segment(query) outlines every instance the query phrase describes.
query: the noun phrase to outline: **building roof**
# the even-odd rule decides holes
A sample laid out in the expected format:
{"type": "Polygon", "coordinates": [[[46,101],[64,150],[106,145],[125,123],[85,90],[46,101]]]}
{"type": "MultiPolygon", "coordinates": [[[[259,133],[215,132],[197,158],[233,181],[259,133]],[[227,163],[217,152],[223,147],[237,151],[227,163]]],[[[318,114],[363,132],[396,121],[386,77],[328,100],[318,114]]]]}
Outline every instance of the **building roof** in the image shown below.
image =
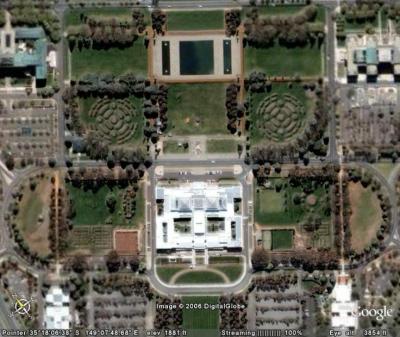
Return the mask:
{"type": "Polygon", "coordinates": [[[366,48],[366,63],[369,64],[378,64],[378,57],[377,48],[375,47],[370,47],[366,48]]]}
{"type": "Polygon", "coordinates": [[[156,216],[156,245],[157,249],[177,249],[241,247],[241,236],[242,216],[234,212],[234,198],[241,198],[242,192],[241,185],[236,183],[226,186],[221,186],[216,183],[198,182],[193,182],[189,183],[184,183],[178,186],[156,186],[156,195],[158,200],[163,200],[164,205],[162,214],[156,216]]]}
{"type": "Polygon", "coordinates": [[[69,304],[69,295],[64,294],[62,290],[59,286],[51,286],[46,296],[45,301],[46,303],[44,317],[44,322],[45,328],[50,329],[69,329],[71,320],[69,304]]]}

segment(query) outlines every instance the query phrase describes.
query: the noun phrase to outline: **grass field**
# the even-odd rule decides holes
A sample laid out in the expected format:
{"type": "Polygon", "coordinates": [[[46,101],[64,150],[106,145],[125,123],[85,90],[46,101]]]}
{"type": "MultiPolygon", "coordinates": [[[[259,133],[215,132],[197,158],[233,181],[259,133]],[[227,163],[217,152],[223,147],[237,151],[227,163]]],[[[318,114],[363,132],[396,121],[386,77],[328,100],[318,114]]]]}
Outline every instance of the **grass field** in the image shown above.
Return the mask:
{"type": "Polygon", "coordinates": [[[237,152],[237,149],[238,143],[232,140],[207,140],[207,152],[210,153],[230,153],[237,152]]]}
{"type": "Polygon", "coordinates": [[[311,46],[291,48],[283,47],[276,43],[275,46],[268,48],[261,48],[245,47],[245,72],[247,76],[254,71],[260,71],[265,73],[270,76],[320,76],[322,73],[322,61],[321,50],[323,50],[323,46],[319,49],[318,46],[309,47],[311,46]]]}
{"type": "Polygon", "coordinates": [[[231,264],[226,264],[224,265],[214,265],[213,268],[222,272],[228,277],[231,282],[233,282],[237,280],[241,275],[243,270],[243,266],[240,264],[235,264],[237,265],[231,264]]]}
{"type": "Polygon", "coordinates": [[[182,266],[167,266],[163,265],[165,266],[157,266],[156,270],[159,277],[163,282],[168,283],[175,274],[182,270],[186,269],[186,267],[182,266]]]}
{"type": "MultiPolygon", "coordinates": [[[[86,15],[92,17],[99,18],[104,18],[108,19],[113,18],[130,21],[132,17],[132,11],[127,8],[116,8],[109,7],[111,8],[92,8],[72,9],[66,10],[64,18],[66,26],[73,25],[77,25],[81,23],[81,15],[86,15]]],[[[149,18],[146,11],[142,12],[145,13],[145,17],[149,18]]]]}
{"type": "Polygon", "coordinates": [[[168,99],[168,119],[169,130],[172,134],[181,135],[216,134],[228,134],[227,125],[227,121],[225,109],[225,86],[222,84],[213,84],[177,84],[169,86],[168,99]]]}
{"type": "Polygon", "coordinates": [[[279,95],[281,97],[286,94],[288,94],[296,98],[304,107],[306,112],[303,117],[303,124],[295,135],[303,132],[306,121],[310,116],[314,109],[315,103],[313,99],[306,96],[306,93],[301,84],[293,83],[291,87],[288,86],[288,84],[281,83],[279,84],[273,84],[270,92],[252,93],[250,95],[250,119],[251,123],[250,132],[250,140],[252,144],[257,144],[257,143],[266,141],[266,136],[265,131],[261,127],[257,127],[257,122],[259,118],[257,112],[261,102],[270,95],[275,94],[279,95]]]}
{"type": "Polygon", "coordinates": [[[122,203],[122,194],[124,190],[117,187],[101,186],[95,193],[91,190],[86,190],[67,184],[68,191],[72,200],[74,209],[76,214],[72,221],[75,226],[86,225],[102,225],[110,222],[114,226],[123,226],[136,227],[139,223],[143,223],[144,215],[144,199],[143,190],[139,189],[136,195],[136,212],[132,219],[126,220],[123,214],[122,203]],[[115,195],[117,201],[114,213],[110,212],[105,203],[106,198],[109,193],[111,193],[115,195]]]}
{"type": "Polygon", "coordinates": [[[329,187],[320,185],[315,183],[313,187],[312,197],[315,198],[315,204],[311,206],[304,197],[300,197],[300,202],[295,204],[294,197],[303,195],[303,186],[290,186],[287,179],[274,178],[270,179],[273,189],[268,189],[260,188],[255,194],[255,221],[261,225],[294,225],[300,223],[308,214],[317,214],[321,217],[322,221],[330,221],[330,214],[324,212],[329,206],[329,187]],[[279,192],[273,187],[279,185],[283,186],[279,192]]]}
{"type": "Polygon", "coordinates": [[[186,148],[181,145],[179,147],[179,142],[170,140],[168,140],[163,142],[163,151],[165,154],[172,153],[188,153],[188,147],[186,148]]]}
{"type": "Polygon", "coordinates": [[[190,12],[186,11],[178,12],[173,12],[167,11],[167,30],[203,30],[224,29],[224,15],[223,11],[196,11],[190,12]]]}
{"type": "MultiPolygon", "coordinates": [[[[130,95],[129,99],[130,103],[135,107],[135,115],[132,119],[132,125],[136,125],[135,132],[131,136],[128,141],[120,145],[133,145],[138,146],[143,145],[143,141],[144,137],[143,129],[145,124],[145,119],[142,110],[142,99],[130,95]]],[[[79,102],[80,118],[83,123],[87,127],[95,128],[97,124],[96,118],[89,115],[92,106],[96,103],[97,99],[92,97],[87,97],[83,98],[79,98],[79,102]]],[[[115,140],[112,144],[115,144],[115,140]]]]}
{"type": "Polygon", "coordinates": [[[219,310],[186,308],[186,306],[191,304],[195,305],[197,304],[204,305],[205,303],[210,304],[217,304],[219,299],[218,297],[188,297],[184,296],[182,300],[185,307],[183,310],[183,329],[188,329],[188,336],[195,337],[201,337],[205,336],[210,337],[219,336],[218,328],[219,326],[219,310]]]}
{"type": "Polygon", "coordinates": [[[271,233],[272,246],[272,250],[284,250],[291,249],[293,246],[293,230],[272,230],[271,233]]]}
{"type": "Polygon", "coordinates": [[[362,252],[365,247],[369,245],[371,241],[375,238],[376,233],[379,228],[381,221],[381,211],[378,198],[370,189],[366,189],[359,183],[349,183],[350,202],[352,213],[350,219],[351,241],[353,249],[357,252],[362,252]]]}
{"type": "Polygon", "coordinates": [[[145,47],[143,38],[139,37],[131,47],[121,49],[119,48],[111,48],[103,50],[89,49],[84,48],[80,50],[76,48],[72,51],[71,56],[72,57],[71,64],[72,69],[71,72],[73,78],[77,79],[86,73],[110,73],[114,75],[120,75],[129,72],[146,77],[147,75],[147,51],[145,47]]]}
{"type": "Polygon", "coordinates": [[[176,280],[176,284],[197,284],[218,283],[224,283],[224,281],[221,276],[211,271],[197,271],[193,270],[193,271],[186,273],[181,276],[176,280]]]}
{"type": "Polygon", "coordinates": [[[30,249],[41,256],[45,256],[50,253],[48,237],[49,235],[49,211],[51,184],[48,177],[39,181],[34,191],[27,187],[25,187],[22,200],[20,206],[20,211],[16,219],[17,226],[20,230],[23,237],[30,249]]]}
{"type": "Polygon", "coordinates": [[[388,179],[392,171],[396,166],[396,164],[391,162],[382,162],[380,163],[376,163],[372,164],[375,168],[379,170],[386,179],[388,179]]]}

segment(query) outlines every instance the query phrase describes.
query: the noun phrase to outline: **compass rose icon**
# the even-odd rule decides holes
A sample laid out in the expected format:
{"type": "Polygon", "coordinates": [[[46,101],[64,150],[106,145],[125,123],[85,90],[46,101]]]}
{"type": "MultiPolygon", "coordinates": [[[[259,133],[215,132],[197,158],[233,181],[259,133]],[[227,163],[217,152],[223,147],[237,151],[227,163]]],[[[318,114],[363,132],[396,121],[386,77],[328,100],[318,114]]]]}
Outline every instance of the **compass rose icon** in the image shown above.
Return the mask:
{"type": "Polygon", "coordinates": [[[14,306],[14,310],[11,314],[10,316],[14,316],[16,314],[24,316],[31,318],[30,312],[31,308],[31,303],[36,300],[32,298],[29,300],[23,297],[19,297],[18,295],[12,295],[15,300],[14,306]]]}

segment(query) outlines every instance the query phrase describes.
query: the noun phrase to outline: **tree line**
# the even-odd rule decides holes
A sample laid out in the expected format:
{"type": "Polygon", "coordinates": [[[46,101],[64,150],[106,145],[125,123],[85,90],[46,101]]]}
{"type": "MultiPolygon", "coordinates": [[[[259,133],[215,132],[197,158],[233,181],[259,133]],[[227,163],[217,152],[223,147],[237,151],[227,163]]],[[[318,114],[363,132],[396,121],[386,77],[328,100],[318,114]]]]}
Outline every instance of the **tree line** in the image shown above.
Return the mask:
{"type": "Polygon", "coordinates": [[[274,45],[275,41],[284,46],[289,47],[304,46],[309,43],[312,44],[317,43],[321,45],[324,38],[324,26],[322,22],[314,22],[318,13],[318,8],[314,5],[308,5],[297,13],[292,15],[266,16],[261,16],[258,9],[254,8],[246,14],[246,19],[244,23],[246,38],[247,43],[251,46],[256,47],[269,47],[274,45]]]}
{"type": "Polygon", "coordinates": [[[110,19],[101,19],[94,17],[81,14],[80,19],[82,24],[73,26],[69,26],[67,30],[67,35],[69,47],[72,51],[75,47],[82,48],[87,48],[104,49],[112,47],[124,48],[132,45],[137,40],[138,36],[144,32],[146,25],[144,18],[144,14],[138,10],[134,10],[132,13],[132,17],[131,21],[118,20],[114,17],[110,19]]]}

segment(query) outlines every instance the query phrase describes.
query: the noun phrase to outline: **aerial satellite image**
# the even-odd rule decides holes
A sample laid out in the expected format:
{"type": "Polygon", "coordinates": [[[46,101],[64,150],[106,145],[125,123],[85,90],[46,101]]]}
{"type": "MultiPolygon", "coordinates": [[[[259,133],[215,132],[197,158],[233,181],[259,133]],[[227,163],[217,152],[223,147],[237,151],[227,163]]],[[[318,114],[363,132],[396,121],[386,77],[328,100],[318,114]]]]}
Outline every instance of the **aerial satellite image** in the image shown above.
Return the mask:
{"type": "Polygon", "coordinates": [[[0,0],[0,336],[165,337],[214,337],[225,336],[286,337],[400,336],[400,0],[0,0]]]}

